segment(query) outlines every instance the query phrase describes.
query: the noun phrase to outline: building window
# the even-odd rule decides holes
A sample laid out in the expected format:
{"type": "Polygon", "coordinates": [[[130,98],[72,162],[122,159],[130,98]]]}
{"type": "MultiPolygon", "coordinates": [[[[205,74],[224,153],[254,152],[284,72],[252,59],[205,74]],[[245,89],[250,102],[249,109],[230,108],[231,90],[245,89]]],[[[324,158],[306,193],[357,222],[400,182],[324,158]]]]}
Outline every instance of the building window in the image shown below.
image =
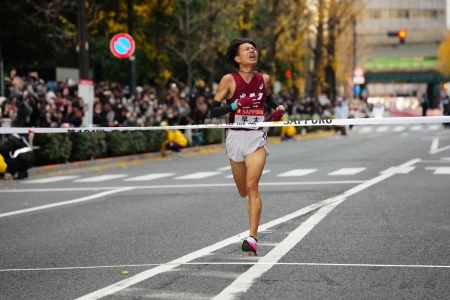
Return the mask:
{"type": "Polygon", "coordinates": [[[368,10],[367,16],[371,19],[400,19],[398,18],[407,19],[441,19],[445,18],[445,11],[441,10],[421,10],[415,9],[407,10],[403,9],[397,10],[391,9],[393,10],[368,10]]]}
{"type": "Polygon", "coordinates": [[[381,11],[379,10],[370,10],[369,13],[369,18],[372,19],[381,19],[381,11]]]}
{"type": "Polygon", "coordinates": [[[397,11],[398,13],[398,18],[409,18],[409,10],[399,10],[397,11]]]}

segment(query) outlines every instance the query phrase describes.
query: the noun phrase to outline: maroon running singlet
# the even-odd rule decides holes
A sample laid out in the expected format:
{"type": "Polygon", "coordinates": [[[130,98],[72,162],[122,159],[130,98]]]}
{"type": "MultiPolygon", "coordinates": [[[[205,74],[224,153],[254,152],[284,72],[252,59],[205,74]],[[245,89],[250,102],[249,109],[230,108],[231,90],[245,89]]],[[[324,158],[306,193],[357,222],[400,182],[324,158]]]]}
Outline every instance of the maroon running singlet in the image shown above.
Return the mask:
{"type": "Polygon", "coordinates": [[[229,113],[229,123],[245,123],[264,122],[264,106],[267,94],[263,76],[259,73],[255,72],[251,81],[247,83],[238,72],[233,72],[232,75],[235,81],[236,86],[234,94],[230,99],[226,99],[227,106],[239,99],[246,97],[256,97],[251,108],[239,108],[236,110],[229,113]]]}

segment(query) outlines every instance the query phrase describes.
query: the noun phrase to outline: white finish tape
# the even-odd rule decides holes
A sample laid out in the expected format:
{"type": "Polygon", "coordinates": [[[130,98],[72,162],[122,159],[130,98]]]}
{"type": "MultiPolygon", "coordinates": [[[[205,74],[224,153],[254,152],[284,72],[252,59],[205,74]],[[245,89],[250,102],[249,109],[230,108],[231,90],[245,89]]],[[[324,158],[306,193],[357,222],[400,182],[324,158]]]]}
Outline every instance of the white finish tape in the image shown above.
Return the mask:
{"type": "Polygon", "coordinates": [[[244,123],[201,124],[194,125],[161,126],[139,127],[91,127],[69,128],[53,128],[35,127],[31,128],[21,127],[0,127],[0,134],[10,134],[15,133],[19,134],[36,133],[57,133],[80,132],[119,131],[155,130],[198,129],[231,128],[273,127],[294,126],[333,126],[356,125],[378,125],[411,124],[450,123],[450,116],[432,116],[428,117],[401,117],[379,118],[344,119],[329,119],[307,120],[268,122],[244,123]]]}

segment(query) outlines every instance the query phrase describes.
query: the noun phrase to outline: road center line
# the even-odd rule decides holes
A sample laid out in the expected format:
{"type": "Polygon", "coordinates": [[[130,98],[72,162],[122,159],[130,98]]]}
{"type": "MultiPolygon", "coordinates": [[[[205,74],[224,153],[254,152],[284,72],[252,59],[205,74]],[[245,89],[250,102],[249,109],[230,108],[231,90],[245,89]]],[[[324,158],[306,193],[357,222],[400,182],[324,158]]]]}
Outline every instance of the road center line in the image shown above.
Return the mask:
{"type": "MultiPolygon", "coordinates": [[[[228,238],[217,243],[193,252],[167,263],[145,271],[101,289],[76,299],[77,300],[99,299],[106,296],[110,295],[164,272],[169,271],[181,265],[209,254],[230,244],[239,242],[242,236],[248,235],[248,229],[238,235],[228,238]]],[[[337,204],[326,208],[330,211],[338,204],[342,202],[349,196],[359,192],[371,186],[396,174],[396,169],[400,170],[411,166],[420,161],[420,159],[415,159],[395,168],[389,168],[380,175],[349,190],[340,195],[319,202],[308,206],[295,212],[259,226],[259,230],[263,231],[315,210],[336,202],[337,204]]],[[[328,214],[327,209],[318,215],[314,214],[310,219],[314,217],[319,219],[322,214],[328,214]]],[[[286,245],[293,244],[289,239],[286,243],[280,242],[284,245],[280,248],[288,249],[286,245]]],[[[269,260],[269,265],[273,266],[275,262],[269,260]]],[[[279,249],[277,245],[270,253],[278,248],[279,249]]],[[[304,231],[305,226],[300,229],[304,231]]],[[[256,264],[253,268],[260,265],[256,264]]],[[[237,280],[243,276],[241,275],[237,280]]]]}
{"type": "Polygon", "coordinates": [[[50,204],[19,210],[14,211],[0,214],[0,218],[15,215],[22,214],[30,212],[35,211],[51,208],[61,206],[68,205],[76,203],[88,201],[99,198],[109,195],[125,191],[131,190],[134,188],[128,187],[126,188],[121,188],[103,192],[89,196],[84,197],[76,199],[50,204]]]}

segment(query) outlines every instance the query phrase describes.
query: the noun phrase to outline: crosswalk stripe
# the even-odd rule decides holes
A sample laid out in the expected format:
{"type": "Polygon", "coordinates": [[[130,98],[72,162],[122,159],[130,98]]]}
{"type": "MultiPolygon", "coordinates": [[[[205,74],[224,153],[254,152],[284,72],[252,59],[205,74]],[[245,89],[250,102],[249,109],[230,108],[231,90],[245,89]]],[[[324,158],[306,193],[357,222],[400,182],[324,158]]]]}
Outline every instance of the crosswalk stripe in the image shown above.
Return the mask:
{"type": "Polygon", "coordinates": [[[126,177],[129,175],[127,174],[115,174],[111,175],[104,175],[91,177],[75,180],[73,181],[76,182],[97,182],[110,180],[120,178],[126,177]]]}
{"type": "Polygon", "coordinates": [[[384,132],[388,131],[389,127],[387,126],[380,126],[382,127],[378,127],[376,130],[376,132],[384,132]]]}
{"type": "Polygon", "coordinates": [[[400,132],[405,130],[407,128],[404,126],[397,126],[392,130],[395,132],[400,132]]]}
{"type": "Polygon", "coordinates": [[[338,170],[330,173],[327,175],[331,176],[346,175],[354,175],[361,172],[365,170],[367,168],[342,168],[338,170]]]}
{"type": "Polygon", "coordinates": [[[295,169],[284,173],[278,174],[277,177],[295,177],[307,175],[309,174],[317,171],[317,169],[295,169]]]}
{"type": "Polygon", "coordinates": [[[367,133],[372,132],[373,128],[370,126],[366,126],[362,127],[359,131],[361,133],[367,133]]]}
{"type": "Polygon", "coordinates": [[[450,167],[427,167],[426,170],[432,170],[434,171],[433,174],[444,175],[450,174],[450,167]]]}
{"type": "MultiPolygon", "coordinates": [[[[270,172],[270,170],[263,170],[263,173],[261,174],[265,174],[270,172]]],[[[233,178],[233,175],[232,174],[225,177],[226,178],[233,178]]]]}
{"type": "Polygon", "coordinates": [[[176,174],[174,173],[155,173],[151,174],[145,175],[129,178],[123,180],[125,181],[147,181],[162,178],[172,176],[176,174]]]}
{"type": "Polygon", "coordinates": [[[49,183],[56,182],[73,179],[78,178],[81,176],[55,176],[51,177],[32,180],[28,180],[23,182],[23,183],[32,184],[38,183],[36,184],[45,183],[49,183]]]}
{"type": "Polygon", "coordinates": [[[231,168],[231,166],[225,166],[227,167],[218,168],[217,171],[224,171],[232,169],[231,168]]]}
{"type": "Polygon", "coordinates": [[[413,131],[418,131],[422,129],[424,127],[421,125],[415,125],[411,127],[410,130],[413,131]]]}
{"type": "Polygon", "coordinates": [[[194,173],[178,177],[174,178],[177,179],[200,179],[216,175],[220,174],[222,172],[197,172],[195,173],[194,173]]]}
{"type": "Polygon", "coordinates": [[[440,127],[440,125],[438,125],[434,124],[436,125],[430,125],[428,128],[428,130],[431,130],[429,131],[434,130],[438,130],[440,127]]]}

